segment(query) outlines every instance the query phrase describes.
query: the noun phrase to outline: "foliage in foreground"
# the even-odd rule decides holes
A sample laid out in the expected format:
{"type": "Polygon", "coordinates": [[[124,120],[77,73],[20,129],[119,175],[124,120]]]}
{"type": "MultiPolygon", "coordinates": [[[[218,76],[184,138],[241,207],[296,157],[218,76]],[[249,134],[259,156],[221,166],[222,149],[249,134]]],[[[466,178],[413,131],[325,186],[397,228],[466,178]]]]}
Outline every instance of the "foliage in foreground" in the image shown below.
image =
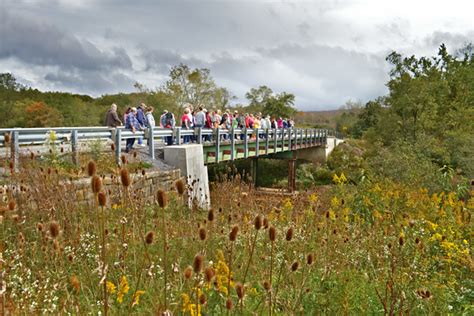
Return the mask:
{"type": "MultiPolygon", "coordinates": [[[[113,186],[106,191],[101,189],[100,179],[91,167],[91,188],[95,193],[95,207],[76,205],[73,184],[50,170],[29,167],[10,177],[8,186],[3,189],[1,228],[2,270],[6,288],[3,308],[13,314],[65,313],[82,314],[108,313],[116,315],[162,313],[201,315],[230,313],[285,314],[295,313],[352,314],[401,313],[428,314],[468,314],[473,312],[474,286],[470,277],[474,269],[471,244],[473,200],[460,200],[454,192],[434,194],[390,181],[362,183],[358,186],[349,185],[343,173],[334,177],[335,185],[329,197],[310,192],[291,197],[260,196],[241,181],[238,175],[214,187],[212,191],[213,210],[186,209],[186,194],[157,192],[154,203],[147,203],[138,185],[143,174],[127,174],[126,167],[112,175],[113,186]]],[[[183,191],[182,182],[176,188],[183,191]]]]}

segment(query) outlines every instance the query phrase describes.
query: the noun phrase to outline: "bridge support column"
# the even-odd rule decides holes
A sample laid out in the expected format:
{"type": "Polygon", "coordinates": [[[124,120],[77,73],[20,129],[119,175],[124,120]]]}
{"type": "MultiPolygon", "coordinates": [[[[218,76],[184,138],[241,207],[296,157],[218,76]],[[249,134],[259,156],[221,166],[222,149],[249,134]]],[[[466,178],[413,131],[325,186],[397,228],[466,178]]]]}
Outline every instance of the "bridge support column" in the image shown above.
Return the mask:
{"type": "Polygon", "coordinates": [[[288,190],[291,194],[292,193],[296,191],[296,158],[293,156],[292,158],[288,160],[288,190]]]}
{"type": "Polygon", "coordinates": [[[258,180],[257,182],[258,176],[258,158],[252,158],[251,162],[251,166],[250,170],[252,179],[252,183],[255,188],[258,186],[258,180]]]}
{"type": "Polygon", "coordinates": [[[188,206],[191,207],[195,201],[199,207],[206,209],[210,207],[210,199],[208,173],[208,169],[204,164],[203,146],[199,144],[178,145],[164,147],[164,159],[166,163],[180,169],[182,176],[186,177],[187,184],[192,188],[188,201],[188,206]]]}

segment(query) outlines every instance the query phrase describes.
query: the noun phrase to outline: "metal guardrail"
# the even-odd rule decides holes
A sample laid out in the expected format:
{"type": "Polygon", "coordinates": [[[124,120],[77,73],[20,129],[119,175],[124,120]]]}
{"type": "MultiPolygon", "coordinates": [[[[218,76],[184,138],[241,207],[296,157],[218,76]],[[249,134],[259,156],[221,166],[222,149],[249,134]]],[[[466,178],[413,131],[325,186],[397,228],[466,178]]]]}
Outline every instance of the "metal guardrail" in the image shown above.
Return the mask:
{"type": "MultiPolygon", "coordinates": [[[[201,128],[189,129],[175,128],[171,129],[165,128],[150,128],[134,133],[130,130],[123,127],[114,128],[104,127],[59,127],[57,128],[15,128],[11,129],[5,128],[0,129],[0,145],[5,147],[5,134],[10,134],[11,158],[16,168],[18,164],[20,146],[45,144],[51,137],[51,132],[55,133],[55,142],[70,144],[73,162],[78,165],[79,141],[90,140],[112,140],[115,144],[115,154],[117,163],[119,163],[124,140],[132,138],[140,137],[157,139],[171,137],[171,142],[175,145],[183,144],[185,140],[189,138],[205,146],[215,146],[215,161],[219,162],[220,147],[223,143],[223,139],[229,139],[233,152],[237,142],[244,144],[246,154],[248,150],[251,136],[256,139],[250,141],[259,148],[260,141],[266,146],[265,153],[271,153],[270,147],[275,153],[279,143],[288,145],[289,150],[294,150],[292,145],[318,146],[326,143],[327,136],[332,134],[330,130],[322,129],[254,129],[207,129],[201,128]]],[[[155,142],[150,140],[148,144],[150,157],[155,160],[155,142]]],[[[236,158],[232,155],[231,159],[236,158]]]]}

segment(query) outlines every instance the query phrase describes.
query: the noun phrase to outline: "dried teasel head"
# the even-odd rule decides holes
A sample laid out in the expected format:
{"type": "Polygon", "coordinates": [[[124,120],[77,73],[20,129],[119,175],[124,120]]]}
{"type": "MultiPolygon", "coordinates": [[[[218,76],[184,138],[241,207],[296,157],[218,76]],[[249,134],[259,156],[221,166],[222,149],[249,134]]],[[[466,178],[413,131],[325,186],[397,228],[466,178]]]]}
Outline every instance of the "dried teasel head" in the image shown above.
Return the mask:
{"type": "Polygon", "coordinates": [[[99,204],[101,207],[105,207],[106,205],[107,200],[106,193],[104,191],[100,191],[98,194],[98,200],[99,204]]]}
{"type": "Polygon", "coordinates": [[[233,302],[232,302],[231,298],[227,298],[226,305],[226,309],[228,310],[232,310],[233,306],[233,302]]]}
{"type": "Polygon", "coordinates": [[[80,282],[76,275],[72,275],[70,278],[70,283],[73,289],[77,292],[79,292],[80,288],[80,282]]]}
{"type": "Polygon", "coordinates": [[[401,235],[399,238],[399,244],[401,248],[404,244],[404,239],[401,235]]]}
{"type": "Polygon", "coordinates": [[[185,279],[187,280],[191,279],[193,272],[193,268],[190,266],[188,266],[184,271],[183,276],[184,274],[185,279]]]}
{"type": "Polygon", "coordinates": [[[184,179],[179,179],[175,182],[175,186],[177,191],[180,196],[182,196],[184,194],[185,190],[185,184],[183,180],[184,179]]]}
{"type": "Polygon", "coordinates": [[[120,172],[120,176],[122,185],[125,187],[129,187],[131,183],[130,176],[128,170],[124,168],[122,168],[120,172]]]}
{"type": "Polygon", "coordinates": [[[4,133],[4,143],[7,144],[10,142],[10,133],[4,133]]]}
{"type": "Polygon", "coordinates": [[[205,279],[207,283],[211,283],[213,278],[214,278],[215,274],[215,270],[211,267],[206,267],[205,272],[205,279]]]}
{"type": "Polygon", "coordinates": [[[290,227],[287,231],[286,234],[286,241],[291,241],[293,237],[293,228],[290,227]]]}
{"type": "Polygon", "coordinates": [[[206,230],[202,227],[199,230],[199,236],[200,240],[204,241],[205,239],[206,241],[207,234],[206,230]]]}
{"type": "Polygon", "coordinates": [[[60,231],[60,227],[58,223],[55,221],[53,221],[49,223],[49,231],[52,238],[54,238],[58,237],[60,231]]]}
{"type": "Polygon", "coordinates": [[[121,155],[121,162],[123,165],[127,164],[128,160],[127,162],[127,159],[125,155],[121,155]]]}
{"type": "Polygon", "coordinates": [[[271,283],[268,281],[264,281],[263,284],[263,286],[266,291],[270,291],[271,287],[271,283]]]}
{"type": "Polygon", "coordinates": [[[269,229],[269,237],[270,241],[274,242],[276,238],[276,230],[274,226],[271,226],[269,229]]]}
{"type": "Polygon", "coordinates": [[[256,230],[260,230],[262,227],[262,219],[261,215],[257,215],[255,218],[254,222],[254,226],[256,230]]]}
{"type": "Polygon", "coordinates": [[[208,217],[207,217],[209,222],[213,222],[215,217],[214,214],[214,213],[213,209],[210,209],[208,213],[208,217]]]}
{"type": "Polygon", "coordinates": [[[310,265],[314,262],[314,259],[313,254],[308,254],[307,257],[307,264],[310,265]]]}
{"type": "Polygon", "coordinates": [[[16,202],[14,200],[10,200],[8,204],[8,209],[11,211],[15,210],[16,206],[16,202]]]}
{"type": "Polygon", "coordinates": [[[299,265],[298,261],[295,261],[291,266],[291,270],[294,272],[298,269],[299,265]]]}
{"type": "Polygon", "coordinates": [[[167,197],[167,196],[166,192],[160,189],[160,190],[157,191],[157,197],[158,203],[161,208],[165,208],[166,207],[168,202],[167,197]]]}
{"type": "Polygon", "coordinates": [[[201,305],[205,305],[207,301],[206,300],[206,296],[203,294],[202,293],[199,297],[199,302],[201,305]]]}
{"type": "Polygon", "coordinates": [[[193,264],[193,268],[195,273],[200,273],[200,272],[202,269],[204,258],[202,255],[199,254],[195,256],[193,264]]]}
{"type": "Polygon", "coordinates": [[[266,216],[263,220],[263,224],[265,230],[266,229],[269,227],[269,222],[267,217],[266,216]]]}
{"type": "Polygon", "coordinates": [[[91,178],[91,186],[93,193],[97,194],[101,191],[102,187],[102,180],[99,176],[95,175],[91,178]]]}
{"type": "Polygon", "coordinates": [[[244,287],[240,282],[238,283],[237,283],[235,287],[237,295],[240,300],[242,300],[244,296],[244,287]]]}
{"type": "Polygon", "coordinates": [[[87,168],[88,175],[91,176],[95,175],[97,170],[97,166],[95,161],[91,160],[92,161],[89,161],[87,168]]]}
{"type": "Polygon", "coordinates": [[[231,232],[229,234],[229,240],[233,242],[236,240],[239,229],[238,226],[233,226],[231,232]]]}
{"type": "Polygon", "coordinates": [[[44,227],[42,223],[40,221],[36,226],[38,231],[41,232],[43,231],[44,227]]]}
{"type": "Polygon", "coordinates": [[[152,231],[150,231],[146,234],[145,239],[146,244],[152,244],[154,239],[154,232],[152,231]]]}

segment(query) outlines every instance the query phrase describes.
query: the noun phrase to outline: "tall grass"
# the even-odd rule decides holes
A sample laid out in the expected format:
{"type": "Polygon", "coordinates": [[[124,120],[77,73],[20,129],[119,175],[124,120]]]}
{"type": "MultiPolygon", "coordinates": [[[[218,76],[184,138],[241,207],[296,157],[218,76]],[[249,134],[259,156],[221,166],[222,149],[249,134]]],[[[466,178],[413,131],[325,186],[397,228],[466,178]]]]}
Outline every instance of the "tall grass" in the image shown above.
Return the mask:
{"type": "MultiPolygon", "coordinates": [[[[262,195],[251,189],[236,175],[213,187],[211,194],[213,210],[188,211],[183,182],[176,185],[178,192],[158,192],[154,203],[147,202],[147,195],[137,187],[143,174],[130,172],[127,163],[122,169],[114,168],[111,174],[103,175],[99,164],[92,176],[113,178],[112,185],[106,191],[99,187],[97,178],[93,178],[91,188],[98,201],[90,205],[77,203],[74,182],[55,170],[31,160],[20,172],[8,176],[0,204],[1,215],[2,279],[5,283],[2,308],[3,314],[94,314],[101,313],[115,315],[142,314],[189,314],[193,315],[242,314],[437,314],[472,312],[473,291],[472,229],[473,200],[459,200],[454,193],[428,194],[426,190],[418,190],[387,182],[352,186],[340,181],[330,191],[301,193],[292,197],[262,195]]],[[[80,175],[89,176],[86,161],[80,175]]]]}

